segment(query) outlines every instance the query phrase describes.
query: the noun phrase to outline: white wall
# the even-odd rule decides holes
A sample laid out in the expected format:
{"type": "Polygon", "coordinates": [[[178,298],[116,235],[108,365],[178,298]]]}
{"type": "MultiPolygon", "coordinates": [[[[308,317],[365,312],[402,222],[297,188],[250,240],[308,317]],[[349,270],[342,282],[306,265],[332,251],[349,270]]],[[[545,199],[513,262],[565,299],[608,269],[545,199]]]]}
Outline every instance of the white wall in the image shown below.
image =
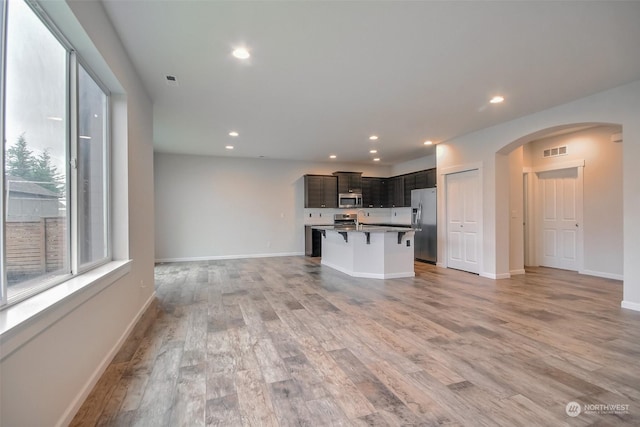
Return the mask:
{"type": "Polygon", "coordinates": [[[67,300],[23,327],[13,331],[8,340],[18,340],[32,330],[40,331],[0,361],[0,424],[4,426],[44,426],[67,425],[108,363],[118,344],[154,295],[153,280],[154,216],[153,191],[152,106],[100,3],[93,2],[41,2],[43,7],[87,61],[115,94],[114,117],[117,122],[113,137],[114,176],[113,203],[114,254],[117,259],[133,259],[130,271],[105,289],[77,306],[67,300]],[[55,317],[61,312],[68,313],[63,317],[55,317]]]}
{"type": "Polygon", "coordinates": [[[584,246],[584,272],[598,276],[623,279],[623,184],[622,180],[623,144],[611,142],[610,135],[621,132],[618,126],[604,126],[573,133],[529,142],[530,164],[533,168],[555,165],[574,160],[584,160],[583,222],[584,246]],[[543,158],[544,149],[567,145],[567,155],[543,158]]]}
{"type": "MultiPolygon", "coordinates": [[[[280,160],[201,156],[155,153],[155,186],[158,190],[155,198],[156,224],[156,260],[171,260],[213,259],[258,256],[292,255],[304,253],[304,224],[309,222],[305,220],[303,174],[330,174],[336,171],[362,171],[364,176],[389,176],[390,168],[336,163],[315,163],[280,160]]],[[[310,212],[314,223],[319,220],[319,210],[307,210],[307,217],[310,212]]],[[[322,215],[331,216],[334,212],[328,209],[322,215]]]]}
{"type": "Polygon", "coordinates": [[[524,226],[523,228],[524,216],[523,182],[524,152],[523,147],[519,147],[508,155],[509,167],[509,180],[510,194],[509,217],[510,243],[510,249],[509,264],[510,274],[524,274],[524,226]]]}
{"type": "Polygon", "coordinates": [[[394,165],[391,168],[391,176],[395,176],[409,173],[422,170],[434,168],[436,167],[436,154],[425,156],[419,158],[394,165]]]}
{"type": "MultiPolygon", "coordinates": [[[[640,80],[632,83],[603,92],[457,138],[437,146],[438,183],[441,188],[445,178],[443,174],[449,168],[463,168],[479,164],[482,170],[483,256],[480,274],[490,277],[509,277],[509,233],[503,233],[497,228],[498,220],[508,217],[510,199],[509,195],[508,174],[509,163],[503,159],[515,148],[538,138],[549,130],[572,124],[583,123],[605,123],[621,125],[623,130],[623,189],[624,277],[624,307],[640,309],[640,241],[637,237],[640,233],[640,188],[640,169],[636,164],[640,156],[640,123],[637,119],[640,115],[640,80]]],[[[442,225],[438,231],[438,258],[443,260],[446,249],[446,230],[442,225]]],[[[444,193],[439,192],[439,214],[441,218],[447,218],[443,207],[444,193]]]]}

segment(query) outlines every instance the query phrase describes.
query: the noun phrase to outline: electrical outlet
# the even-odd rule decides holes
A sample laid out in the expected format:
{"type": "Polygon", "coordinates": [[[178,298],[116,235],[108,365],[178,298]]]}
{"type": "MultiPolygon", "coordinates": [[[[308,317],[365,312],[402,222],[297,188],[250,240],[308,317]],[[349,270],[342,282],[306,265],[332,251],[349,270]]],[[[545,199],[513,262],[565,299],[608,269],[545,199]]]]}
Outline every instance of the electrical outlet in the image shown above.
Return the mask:
{"type": "Polygon", "coordinates": [[[313,217],[312,216],[312,213],[309,213],[309,218],[313,217]]]}
{"type": "Polygon", "coordinates": [[[409,247],[412,245],[410,243],[412,242],[409,240],[406,241],[406,246],[409,247]]]}

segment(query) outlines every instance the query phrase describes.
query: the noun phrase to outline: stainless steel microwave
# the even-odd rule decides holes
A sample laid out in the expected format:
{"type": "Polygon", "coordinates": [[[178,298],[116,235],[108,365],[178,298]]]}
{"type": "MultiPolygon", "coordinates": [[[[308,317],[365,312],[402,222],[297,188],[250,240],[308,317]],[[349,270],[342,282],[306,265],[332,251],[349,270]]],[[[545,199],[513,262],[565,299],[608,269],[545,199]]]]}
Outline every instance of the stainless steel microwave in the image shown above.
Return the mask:
{"type": "Polygon", "coordinates": [[[359,208],[363,207],[363,201],[361,193],[340,193],[338,196],[338,208],[359,208]]]}

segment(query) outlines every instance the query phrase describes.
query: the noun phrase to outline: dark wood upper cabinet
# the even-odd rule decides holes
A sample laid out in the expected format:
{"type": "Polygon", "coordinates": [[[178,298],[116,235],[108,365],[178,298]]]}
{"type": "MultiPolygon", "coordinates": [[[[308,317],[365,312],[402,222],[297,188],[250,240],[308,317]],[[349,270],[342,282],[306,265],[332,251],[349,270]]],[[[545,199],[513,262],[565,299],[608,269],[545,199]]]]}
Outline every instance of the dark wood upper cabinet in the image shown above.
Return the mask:
{"type": "Polygon", "coordinates": [[[425,188],[433,188],[437,186],[437,168],[433,168],[426,171],[427,175],[427,183],[425,188]]]}
{"type": "MultiPolygon", "coordinates": [[[[368,177],[362,177],[362,181],[363,207],[368,208],[376,208],[385,207],[385,203],[383,203],[382,191],[383,185],[382,187],[383,180],[382,178],[368,177]]],[[[385,198],[386,200],[386,193],[385,198]]]]}
{"type": "Polygon", "coordinates": [[[428,172],[427,170],[423,170],[415,173],[415,189],[420,189],[429,188],[427,184],[428,182],[428,177],[427,179],[428,172]]]}
{"type": "Polygon", "coordinates": [[[337,208],[338,204],[337,197],[337,179],[335,176],[315,175],[304,175],[305,197],[305,208],[337,208]]]}
{"type": "Polygon", "coordinates": [[[338,178],[338,193],[362,193],[362,172],[335,172],[332,174],[338,178]]]}
{"type": "Polygon", "coordinates": [[[404,176],[404,189],[403,202],[404,200],[403,206],[411,206],[411,191],[417,188],[416,183],[416,173],[411,173],[413,174],[408,174],[404,176]]]}
{"type": "Polygon", "coordinates": [[[359,172],[334,172],[332,176],[324,175],[304,175],[305,195],[305,208],[338,208],[338,193],[363,193],[363,207],[368,208],[403,207],[411,206],[411,191],[415,189],[432,188],[436,186],[436,168],[434,168],[389,178],[365,177],[359,172]]]}
{"type": "Polygon", "coordinates": [[[405,206],[404,199],[404,176],[398,176],[388,179],[387,180],[387,207],[401,207],[405,206]]]}

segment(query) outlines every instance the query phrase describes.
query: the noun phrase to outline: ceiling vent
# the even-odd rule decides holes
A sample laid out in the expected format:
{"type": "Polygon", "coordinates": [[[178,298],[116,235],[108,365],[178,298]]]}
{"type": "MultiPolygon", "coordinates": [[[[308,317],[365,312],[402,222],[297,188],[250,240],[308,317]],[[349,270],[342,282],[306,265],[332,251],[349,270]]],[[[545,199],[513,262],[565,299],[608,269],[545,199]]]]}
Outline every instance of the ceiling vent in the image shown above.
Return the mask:
{"type": "Polygon", "coordinates": [[[543,153],[543,157],[547,158],[548,157],[553,157],[567,155],[568,153],[567,146],[558,146],[560,147],[548,148],[550,149],[545,149],[543,153]]]}
{"type": "Polygon", "coordinates": [[[618,133],[611,135],[611,142],[617,143],[621,143],[623,141],[622,134],[623,133],[618,133]]]}
{"type": "Polygon", "coordinates": [[[176,87],[178,86],[178,82],[176,76],[170,75],[166,75],[166,81],[167,85],[171,86],[176,87]]]}

